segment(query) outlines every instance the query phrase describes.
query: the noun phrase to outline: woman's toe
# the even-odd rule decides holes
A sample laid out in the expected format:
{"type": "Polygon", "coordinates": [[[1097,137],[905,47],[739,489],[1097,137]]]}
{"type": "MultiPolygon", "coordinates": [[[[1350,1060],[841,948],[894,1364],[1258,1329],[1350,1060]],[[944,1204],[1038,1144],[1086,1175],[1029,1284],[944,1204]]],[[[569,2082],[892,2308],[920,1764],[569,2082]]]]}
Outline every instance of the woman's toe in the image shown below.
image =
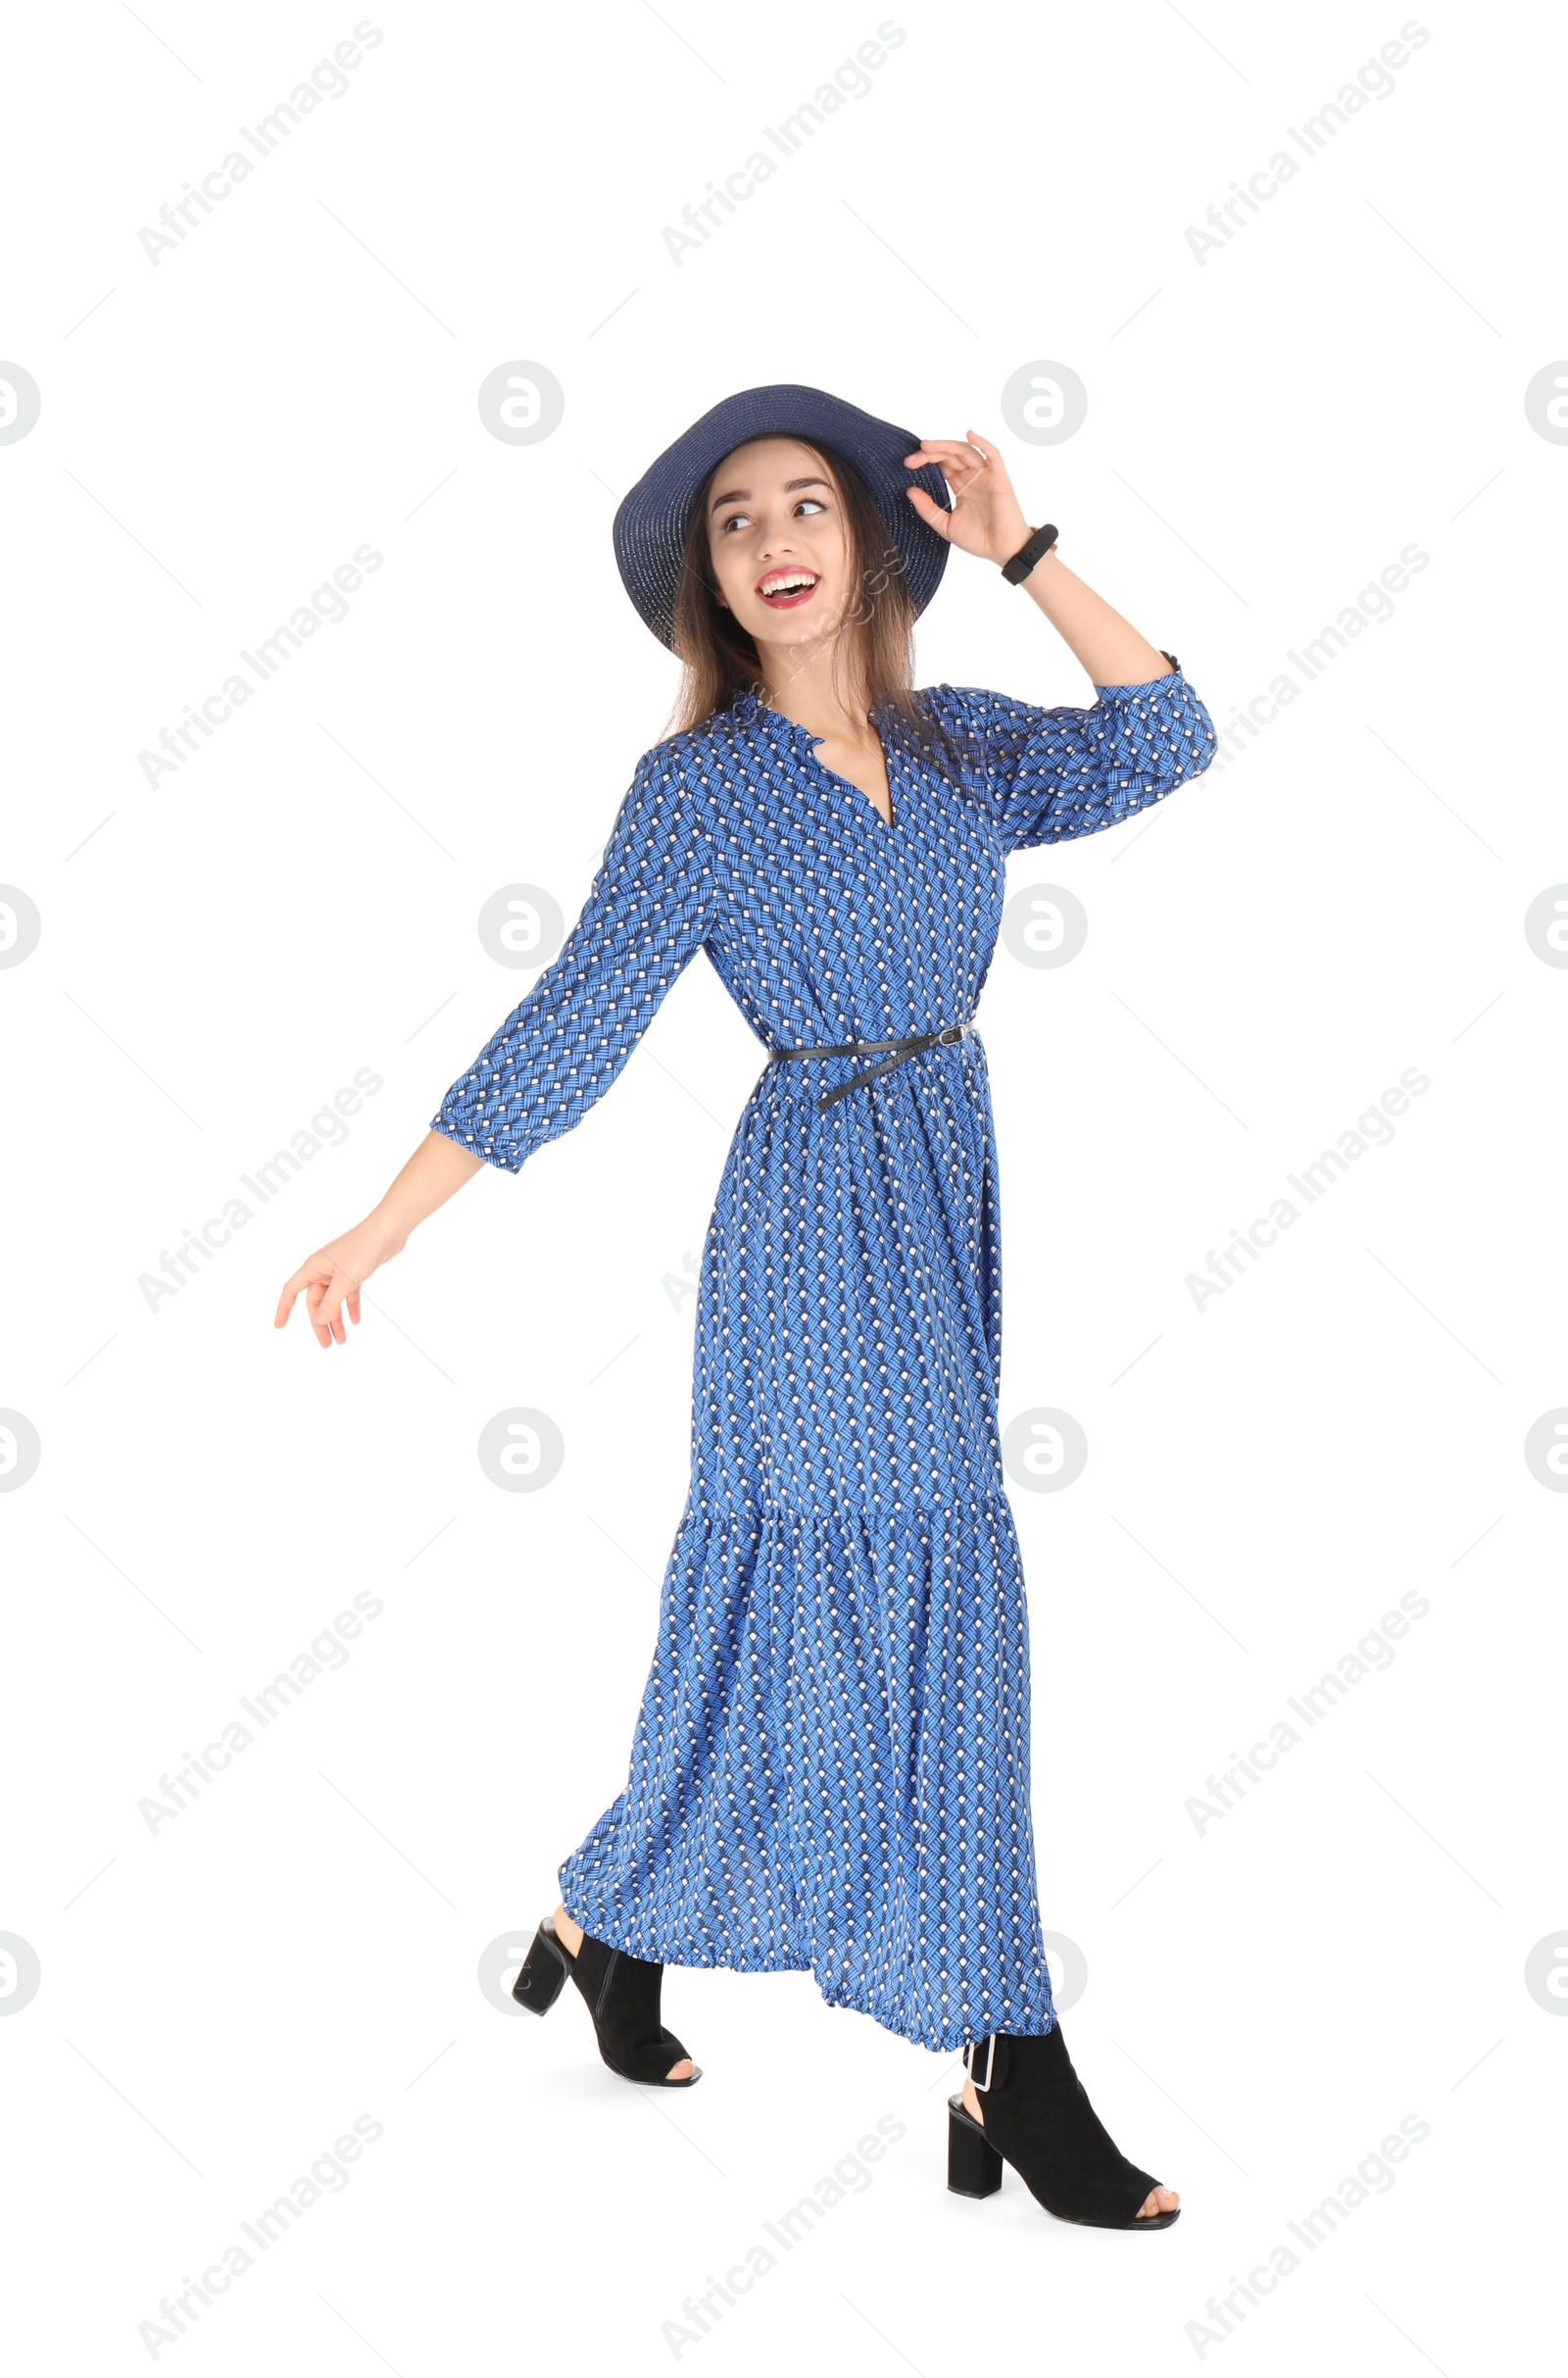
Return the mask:
{"type": "Polygon", "coordinates": [[[1178,2193],[1168,2187],[1156,2186],[1149,2195],[1140,2209],[1139,2218],[1152,2217],[1160,2213],[1177,2209],[1180,2202],[1178,2193]]]}
{"type": "Polygon", "coordinates": [[[688,2056],[672,2066],[666,2078],[672,2081],[689,2079],[694,2071],[693,2061],[688,2056]]]}

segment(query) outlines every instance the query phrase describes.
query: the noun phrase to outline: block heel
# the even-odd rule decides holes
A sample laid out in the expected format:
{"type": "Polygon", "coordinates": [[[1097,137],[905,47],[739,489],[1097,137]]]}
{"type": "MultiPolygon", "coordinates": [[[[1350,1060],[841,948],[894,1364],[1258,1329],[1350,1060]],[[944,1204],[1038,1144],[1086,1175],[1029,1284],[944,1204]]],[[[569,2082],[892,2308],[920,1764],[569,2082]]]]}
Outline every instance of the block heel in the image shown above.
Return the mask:
{"type": "Polygon", "coordinates": [[[538,1926],[532,1943],[513,1986],[512,1995],[514,2001],[528,2011],[543,2016],[555,2003],[569,1973],[566,1952],[555,1933],[552,1919],[546,1918],[538,1926]]]}
{"type": "Polygon", "coordinates": [[[1058,2220],[1116,2230],[1166,2230],[1180,2217],[1180,2205],[1146,2216],[1139,2209],[1160,2183],[1121,2154],[1099,2119],[1070,2059],[1058,2021],[1044,2035],[994,2034],[965,2048],[965,2068],[983,2107],[980,2123],[965,2110],[961,2095],[949,2098],[949,2189],[967,2196],[992,2195],[1001,2184],[1004,2162],[1009,2164],[1039,2204],[1058,2220]]]}
{"type": "Polygon", "coordinates": [[[671,2066],[690,2057],[683,2044],[660,2019],[662,1964],[638,1958],[584,1932],[575,1957],[556,1932],[553,1914],[542,1918],[511,1992],[517,2004],[541,2016],[554,2004],[569,1974],[588,2006],[602,2059],[615,2075],[645,2086],[689,2089],[701,2076],[701,2066],[679,2079],[667,2078],[671,2066]]]}
{"type": "Polygon", "coordinates": [[[948,2140],[948,2187],[951,2192],[973,2198],[985,2198],[1001,2189],[1004,2159],[985,2137],[982,2129],[963,2108],[960,2095],[948,2099],[950,2118],[948,2140]]]}

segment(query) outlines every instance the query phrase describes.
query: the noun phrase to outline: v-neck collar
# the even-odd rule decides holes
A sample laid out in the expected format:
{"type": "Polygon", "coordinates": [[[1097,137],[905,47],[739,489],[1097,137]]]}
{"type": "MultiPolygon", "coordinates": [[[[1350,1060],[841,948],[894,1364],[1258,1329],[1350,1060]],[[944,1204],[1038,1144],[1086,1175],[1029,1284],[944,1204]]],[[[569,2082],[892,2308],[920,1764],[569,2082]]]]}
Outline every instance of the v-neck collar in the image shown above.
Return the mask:
{"type": "Polygon", "coordinates": [[[868,812],[869,822],[884,839],[899,839],[903,820],[903,792],[895,793],[893,750],[882,727],[883,704],[871,704],[867,717],[881,744],[893,817],[885,818],[868,792],[817,759],[816,746],[825,739],[770,706],[762,704],[750,688],[741,691],[731,705],[732,714],[744,722],[770,726],[788,733],[826,783],[841,786],[851,798],[853,807],[868,812]]]}

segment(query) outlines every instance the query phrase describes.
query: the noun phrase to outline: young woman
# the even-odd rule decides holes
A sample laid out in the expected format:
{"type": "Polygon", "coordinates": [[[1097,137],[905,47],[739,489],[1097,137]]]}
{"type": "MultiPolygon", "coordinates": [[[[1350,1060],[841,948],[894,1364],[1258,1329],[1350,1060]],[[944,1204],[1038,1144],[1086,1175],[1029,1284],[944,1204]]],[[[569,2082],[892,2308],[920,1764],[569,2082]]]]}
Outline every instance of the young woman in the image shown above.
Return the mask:
{"type": "Polygon", "coordinates": [[[921,440],[818,390],[749,390],[712,409],[656,461],[616,513],[614,551],[632,602],[686,670],[674,730],[639,760],[582,914],[555,960],[446,1096],[424,1140],[368,1218],[308,1259],[281,1292],[278,1326],[300,1293],[319,1344],[343,1343],[365,1279],[485,1163],[514,1172],[609,1090],[676,976],[701,947],[770,1056],[735,1131],[703,1253],[697,1315],[691,1486],[663,1580],[658,1637],[623,1790],[559,1869],[560,1905],[540,1923],[514,1995],[543,2014],[569,1974],[587,2000],[604,2060],[631,2081],[690,2087],[700,2072],[659,2011],[663,1965],[811,1970],[821,1994],[936,2052],[963,2048],[968,2078],[950,2103],[949,2186],[989,2195],[1007,2161],[1058,2217],[1120,2229],[1168,2227],[1179,2199],[1113,2147],[1067,2059],[1043,1949],[1029,1799],[1029,1659],[1022,1566],[1002,1469],[997,1413],[1001,1307],[997,1161],[985,1058],[972,1018],[998,936],[1006,854],[1107,828],[1200,773],[1216,748],[1210,718],[1178,668],[1065,568],[1051,529],[1030,529],[997,449],[983,437],[921,440]],[[912,629],[954,547],[1004,570],[1058,631],[1097,688],[1093,707],[1046,709],[973,687],[911,688],[912,629]]]}

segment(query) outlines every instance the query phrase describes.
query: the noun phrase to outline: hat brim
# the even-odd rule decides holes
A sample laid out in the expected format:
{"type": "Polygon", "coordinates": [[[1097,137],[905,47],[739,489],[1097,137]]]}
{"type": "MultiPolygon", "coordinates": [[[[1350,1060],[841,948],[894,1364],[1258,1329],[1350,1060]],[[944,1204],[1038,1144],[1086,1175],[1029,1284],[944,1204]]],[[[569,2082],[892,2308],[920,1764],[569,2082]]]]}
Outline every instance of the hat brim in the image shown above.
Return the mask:
{"type": "Polygon", "coordinates": [[[946,566],[949,542],[908,504],[905,490],[920,485],[943,510],[952,510],[952,498],[936,465],[907,469],[903,458],[919,447],[918,437],[824,391],[785,383],[739,392],[710,410],[658,457],[616,509],[612,531],[616,563],[629,596],[645,622],[667,648],[673,649],[675,599],[693,506],[714,466],[739,445],[766,436],[788,436],[834,450],[860,475],[887,529],[892,551],[879,559],[902,568],[917,618],[935,594],[946,566]]]}

